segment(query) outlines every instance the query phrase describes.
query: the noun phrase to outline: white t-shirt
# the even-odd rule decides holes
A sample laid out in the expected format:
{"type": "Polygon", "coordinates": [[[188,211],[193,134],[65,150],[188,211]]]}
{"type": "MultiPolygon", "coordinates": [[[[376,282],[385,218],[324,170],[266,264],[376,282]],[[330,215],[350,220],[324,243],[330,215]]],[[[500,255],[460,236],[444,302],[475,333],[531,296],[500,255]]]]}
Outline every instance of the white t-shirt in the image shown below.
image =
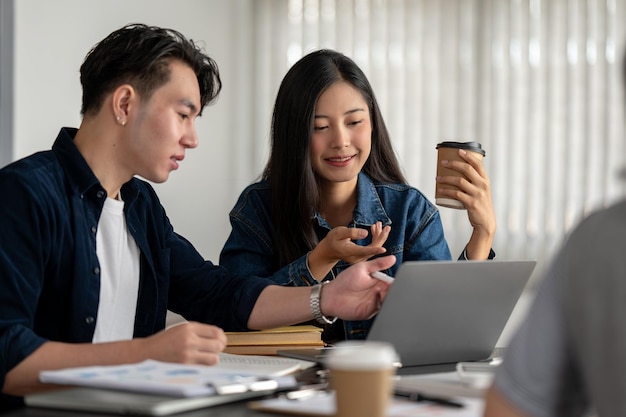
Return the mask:
{"type": "Polygon", "coordinates": [[[139,278],[139,261],[140,251],[133,238],[128,232],[123,210],[124,206],[124,201],[107,198],[102,211],[96,236],[96,247],[97,255],[100,265],[100,299],[93,343],[132,339],[134,331],[134,326],[138,296],[139,278]]]}

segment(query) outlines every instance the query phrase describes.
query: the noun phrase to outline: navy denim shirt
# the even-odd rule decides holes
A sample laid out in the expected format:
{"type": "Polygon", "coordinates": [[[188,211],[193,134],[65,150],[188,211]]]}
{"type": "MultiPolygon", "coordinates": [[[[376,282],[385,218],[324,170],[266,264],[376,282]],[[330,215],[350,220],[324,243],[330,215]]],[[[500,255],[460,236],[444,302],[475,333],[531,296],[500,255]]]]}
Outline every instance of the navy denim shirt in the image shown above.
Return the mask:
{"type": "MultiPolygon", "coordinates": [[[[73,142],[76,129],[63,128],[50,151],[41,152],[11,164],[0,171],[0,263],[0,387],[4,384],[5,374],[47,340],[70,342],[91,342],[96,324],[99,298],[100,268],[96,253],[96,231],[106,193],[73,142]]],[[[262,289],[274,283],[268,279],[229,276],[224,269],[205,260],[188,241],[175,233],[152,187],[144,181],[134,178],[123,186],[121,193],[125,201],[125,215],[129,230],[141,251],[139,292],[134,331],[134,337],[148,336],[164,328],[167,308],[189,319],[218,325],[226,330],[242,330],[246,328],[249,315],[262,289]]],[[[0,397],[0,406],[8,399],[0,397]]]]}
{"type": "MultiPolygon", "coordinates": [[[[391,225],[391,232],[384,246],[389,254],[396,255],[397,263],[385,272],[393,277],[402,262],[408,260],[451,260],[451,254],[444,233],[438,209],[418,190],[406,184],[375,184],[365,173],[359,173],[357,189],[357,203],[350,226],[369,230],[378,220],[384,225],[391,225]]],[[[307,267],[307,253],[288,265],[280,267],[275,265],[272,249],[272,221],[269,184],[265,180],[246,187],[230,214],[232,231],[220,255],[220,264],[232,272],[268,277],[281,285],[305,286],[317,284],[307,267]]],[[[345,339],[363,339],[371,325],[370,321],[345,322],[345,339]]],[[[323,239],[332,228],[317,211],[314,215],[314,223],[319,240],[323,239]]],[[[341,260],[325,279],[331,279],[350,265],[341,260]]],[[[367,246],[372,240],[369,236],[355,243],[367,246]]]]}

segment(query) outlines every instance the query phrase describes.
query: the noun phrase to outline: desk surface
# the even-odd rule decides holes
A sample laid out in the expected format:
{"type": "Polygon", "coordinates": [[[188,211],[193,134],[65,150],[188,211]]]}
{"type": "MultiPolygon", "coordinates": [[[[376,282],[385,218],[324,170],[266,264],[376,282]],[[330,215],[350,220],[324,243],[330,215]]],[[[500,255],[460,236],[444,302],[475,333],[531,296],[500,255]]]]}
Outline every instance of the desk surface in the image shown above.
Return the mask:
{"type": "MultiPolygon", "coordinates": [[[[279,417],[284,417],[284,414],[280,414],[261,412],[250,410],[247,406],[247,401],[241,401],[239,402],[210,407],[173,415],[173,417],[268,417],[272,416],[279,417]]],[[[107,414],[92,412],[82,412],[58,410],[43,409],[30,407],[24,407],[1,414],[4,417],[93,417],[120,416],[117,414],[107,414]]],[[[398,370],[398,375],[411,375],[440,372],[447,372],[455,369],[455,364],[447,364],[443,365],[437,365],[402,368],[398,370]]]]}

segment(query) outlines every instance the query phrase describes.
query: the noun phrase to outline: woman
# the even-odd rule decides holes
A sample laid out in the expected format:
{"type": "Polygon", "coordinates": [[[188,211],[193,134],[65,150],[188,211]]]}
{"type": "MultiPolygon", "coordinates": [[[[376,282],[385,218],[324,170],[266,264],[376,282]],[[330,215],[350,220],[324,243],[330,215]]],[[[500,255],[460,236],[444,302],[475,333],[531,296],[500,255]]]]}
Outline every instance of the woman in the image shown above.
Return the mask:
{"type": "MultiPolygon", "coordinates": [[[[271,136],[271,155],[260,181],[247,187],[230,213],[232,231],[221,253],[220,263],[233,272],[268,277],[283,285],[313,285],[330,279],[351,264],[385,252],[396,255],[398,263],[386,273],[393,275],[404,260],[450,260],[451,256],[437,209],[420,191],[408,185],[401,171],[373,91],[365,75],[351,59],[335,51],[319,50],[304,57],[290,69],[281,83],[274,108],[271,136]]],[[[439,183],[457,185],[458,191],[445,191],[446,196],[463,201],[474,231],[460,259],[487,259],[493,257],[491,249],[496,227],[489,182],[481,161],[468,153],[460,151],[463,162],[443,162],[451,169],[462,172],[468,180],[451,177],[436,178],[439,183]]],[[[371,321],[335,323],[325,335],[326,340],[365,338],[371,321]]],[[[322,321],[330,325],[332,321],[324,317],[322,321]]]]}

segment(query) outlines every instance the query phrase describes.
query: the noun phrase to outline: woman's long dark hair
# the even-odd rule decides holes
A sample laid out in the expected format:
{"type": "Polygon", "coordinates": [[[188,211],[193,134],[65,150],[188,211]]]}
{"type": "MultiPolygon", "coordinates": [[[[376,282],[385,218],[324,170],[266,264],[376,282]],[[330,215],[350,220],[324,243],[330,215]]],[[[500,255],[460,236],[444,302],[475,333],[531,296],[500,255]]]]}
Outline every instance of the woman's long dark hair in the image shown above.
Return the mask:
{"type": "Polygon", "coordinates": [[[311,165],[310,156],[310,139],[313,132],[315,106],[320,95],[333,84],[343,79],[359,91],[368,104],[372,128],[371,153],[363,168],[364,172],[370,176],[375,183],[406,183],[395,154],[383,119],[372,88],[367,78],[353,60],[338,52],[330,50],[319,50],[302,57],[288,72],[280,85],[274,108],[271,129],[271,155],[261,178],[269,181],[271,192],[271,206],[274,224],[274,253],[279,266],[283,266],[293,261],[314,248],[318,243],[312,220],[313,213],[319,206],[320,194],[319,185],[311,165]]]}

